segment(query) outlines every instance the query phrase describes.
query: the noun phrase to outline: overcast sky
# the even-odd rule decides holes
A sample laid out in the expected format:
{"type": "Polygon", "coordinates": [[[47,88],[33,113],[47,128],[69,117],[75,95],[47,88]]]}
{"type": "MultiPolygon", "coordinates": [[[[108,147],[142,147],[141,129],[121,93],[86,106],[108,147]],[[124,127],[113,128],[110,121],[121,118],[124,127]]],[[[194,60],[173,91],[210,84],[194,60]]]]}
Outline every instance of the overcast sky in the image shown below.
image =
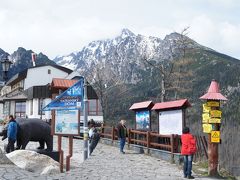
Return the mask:
{"type": "Polygon", "coordinates": [[[42,52],[47,55],[52,59],[58,55],[65,55],[79,50],[93,40],[112,38],[118,35],[123,28],[127,28],[136,34],[141,34],[149,36],[155,36],[163,38],[168,34],[175,31],[180,32],[185,27],[190,26],[188,35],[199,43],[226,54],[240,59],[240,4],[239,0],[0,0],[0,48],[12,54],[18,47],[23,47],[26,49],[31,49],[37,53],[42,52]]]}

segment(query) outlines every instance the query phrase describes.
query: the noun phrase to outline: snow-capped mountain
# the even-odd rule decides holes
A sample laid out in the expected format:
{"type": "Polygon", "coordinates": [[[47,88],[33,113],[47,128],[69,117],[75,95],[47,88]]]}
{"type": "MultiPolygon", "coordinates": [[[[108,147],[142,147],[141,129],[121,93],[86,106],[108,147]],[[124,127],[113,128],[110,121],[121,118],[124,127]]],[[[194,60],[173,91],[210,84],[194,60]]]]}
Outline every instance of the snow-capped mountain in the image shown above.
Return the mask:
{"type": "MultiPolygon", "coordinates": [[[[108,39],[99,41],[95,41],[91,42],[81,50],[78,52],[72,53],[66,56],[57,57],[53,60],[60,65],[74,70],[76,69],[84,75],[88,74],[90,70],[93,71],[96,67],[103,68],[107,68],[116,75],[121,77],[124,82],[135,82],[139,79],[136,77],[135,70],[139,68],[144,70],[144,59],[152,59],[158,61],[166,60],[170,60],[179,53],[178,48],[179,44],[175,43],[181,38],[183,38],[180,34],[176,33],[172,33],[166,36],[163,40],[159,38],[155,37],[147,37],[139,34],[137,35],[127,29],[123,29],[120,35],[112,39],[108,39]]],[[[183,36],[189,40],[188,46],[189,48],[194,47],[203,47],[194,41],[185,36],[183,36]]]]}

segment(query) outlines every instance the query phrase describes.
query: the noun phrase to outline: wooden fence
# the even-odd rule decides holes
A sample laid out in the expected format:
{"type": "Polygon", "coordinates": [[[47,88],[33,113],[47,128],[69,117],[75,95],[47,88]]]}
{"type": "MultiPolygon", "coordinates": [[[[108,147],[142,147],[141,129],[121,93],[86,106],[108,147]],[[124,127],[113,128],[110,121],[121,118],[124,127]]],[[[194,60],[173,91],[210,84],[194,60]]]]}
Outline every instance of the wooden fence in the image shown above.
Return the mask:
{"type": "MultiPolygon", "coordinates": [[[[127,139],[128,145],[132,144],[141,145],[145,147],[149,150],[149,148],[153,148],[158,149],[169,151],[173,153],[175,153],[179,152],[179,147],[178,149],[179,143],[178,145],[180,136],[172,134],[173,135],[161,135],[155,132],[146,131],[142,131],[130,129],[128,129],[128,135],[127,139]]],[[[117,128],[108,126],[103,126],[101,129],[101,137],[107,138],[112,140],[113,141],[117,140],[118,139],[117,132],[117,128]]]]}
{"type": "MultiPolygon", "coordinates": [[[[143,131],[131,129],[128,129],[128,136],[127,138],[128,146],[131,144],[140,145],[147,148],[148,153],[150,148],[158,149],[168,151],[172,153],[180,153],[181,149],[181,142],[180,135],[173,134],[169,135],[163,135],[156,133],[158,132],[147,131],[143,131]]],[[[195,161],[196,159],[198,160],[207,159],[207,142],[205,137],[203,136],[195,136],[197,144],[197,151],[195,157],[195,161]]],[[[101,137],[110,139],[113,141],[112,142],[119,139],[118,138],[117,133],[118,133],[117,128],[109,126],[102,126],[101,131],[101,137]]]]}

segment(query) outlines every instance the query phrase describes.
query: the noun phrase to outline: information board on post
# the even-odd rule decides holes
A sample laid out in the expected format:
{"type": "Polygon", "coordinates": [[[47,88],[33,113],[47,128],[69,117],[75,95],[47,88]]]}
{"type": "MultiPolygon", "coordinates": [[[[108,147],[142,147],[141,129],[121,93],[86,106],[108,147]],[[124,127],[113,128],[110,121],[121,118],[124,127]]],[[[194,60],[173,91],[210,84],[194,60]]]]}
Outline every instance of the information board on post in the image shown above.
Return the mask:
{"type": "Polygon", "coordinates": [[[55,125],[54,130],[55,130],[54,134],[59,135],[79,135],[80,130],[79,123],[80,119],[78,117],[78,111],[76,110],[57,110],[55,114],[55,125]]]}

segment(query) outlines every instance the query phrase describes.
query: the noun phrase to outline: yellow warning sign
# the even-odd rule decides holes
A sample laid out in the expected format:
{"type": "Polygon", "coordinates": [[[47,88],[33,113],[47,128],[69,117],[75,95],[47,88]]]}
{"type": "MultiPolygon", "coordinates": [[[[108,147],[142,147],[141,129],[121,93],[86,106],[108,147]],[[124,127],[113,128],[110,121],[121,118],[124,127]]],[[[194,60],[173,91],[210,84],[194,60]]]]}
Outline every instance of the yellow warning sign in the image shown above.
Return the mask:
{"type": "Polygon", "coordinates": [[[202,116],[202,123],[208,123],[208,122],[210,118],[209,113],[203,113],[202,116]]]}
{"type": "Polygon", "coordinates": [[[210,117],[221,118],[222,112],[219,110],[214,110],[210,111],[210,117]]]}
{"type": "Polygon", "coordinates": [[[221,123],[221,119],[219,118],[210,118],[209,121],[209,123],[221,123]]]}
{"type": "Polygon", "coordinates": [[[210,124],[205,124],[201,125],[203,126],[203,132],[206,133],[211,133],[212,129],[212,125],[210,124]]]}
{"type": "Polygon", "coordinates": [[[203,112],[205,113],[209,113],[209,112],[211,109],[211,107],[207,106],[206,102],[204,105],[203,103],[203,112]]]}
{"type": "Polygon", "coordinates": [[[207,106],[214,107],[220,107],[220,102],[218,101],[208,101],[207,104],[207,106]]]}
{"type": "Polygon", "coordinates": [[[211,134],[211,142],[214,143],[219,143],[220,141],[220,131],[212,131],[211,134]]]}

